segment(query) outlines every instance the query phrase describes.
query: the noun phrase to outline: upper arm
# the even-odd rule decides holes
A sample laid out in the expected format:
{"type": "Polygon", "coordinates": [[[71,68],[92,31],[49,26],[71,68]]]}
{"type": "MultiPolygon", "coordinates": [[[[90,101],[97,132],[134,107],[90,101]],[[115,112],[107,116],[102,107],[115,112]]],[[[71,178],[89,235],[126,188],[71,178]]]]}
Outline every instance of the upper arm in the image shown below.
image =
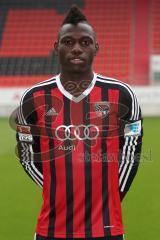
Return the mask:
{"type": "Polygon", "coordinates": [[[21,163],[24,169],[27,173],[39,186],[43,186],[43,179],[42,164],[40,156],[40,136],[36,135],[34,130],[35,130],[36,123],[37,121],[37,117],[36,110],[34,106],[34,101],[31,93],[29,92],[23,95],[21,99],[19,107],[17,113],[17,143],[18,155],[21,163]]]}
{"type": "Polygon", "coordinates": [[[140,159],[141,148],[142,144],[142,137],[143,133],[142,122],[141,108],[140,107],[136,96],[130,88],[122,90],[120,98],[122,106],[121,107],[121,114],[120,118],[121,126],[120,147],[119,170],[119,184],[120,192],[124,192],[128,191],[135,176],[136,175],[140,159]]]}

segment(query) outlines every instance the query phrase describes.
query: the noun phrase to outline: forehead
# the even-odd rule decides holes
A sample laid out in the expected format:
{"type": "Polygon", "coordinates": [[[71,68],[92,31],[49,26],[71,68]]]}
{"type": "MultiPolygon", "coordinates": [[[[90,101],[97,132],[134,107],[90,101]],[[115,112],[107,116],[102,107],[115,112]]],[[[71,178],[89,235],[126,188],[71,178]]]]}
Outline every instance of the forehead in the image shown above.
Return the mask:
{"type": "Polygon", "coordinates": [[[59,32],[59,39],[61,39],[68,36],[69,37],[78,38],[85,37],[89,37],[93,39],[95,39],[95,33],[93,29],[89,24],[83,23],[79,23],[75,25],[71,24],[66,24],[62,26],[59,32]]]}

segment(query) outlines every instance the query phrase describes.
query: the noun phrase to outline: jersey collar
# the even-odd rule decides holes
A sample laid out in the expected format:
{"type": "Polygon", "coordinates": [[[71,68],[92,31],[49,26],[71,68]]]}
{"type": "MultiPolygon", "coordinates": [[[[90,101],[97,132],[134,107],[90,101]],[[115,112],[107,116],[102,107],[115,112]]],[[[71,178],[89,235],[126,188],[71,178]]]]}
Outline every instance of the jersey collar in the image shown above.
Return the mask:
{"type": "Polygon", "coordinates": [[[72,101],[77,102],[79,102],[88,95],[89,95],[89,94],[92,90],[96,82],[97,75],[95,72],[92,80],[90,84],[87,89],[85,89],[83,93],[77,97],[74,96],[67,91],[65,89],[62,84],[60,80],[60,74],[56,76],[56,81],[58,88],[61,92],[61,93],[72,101]]]}

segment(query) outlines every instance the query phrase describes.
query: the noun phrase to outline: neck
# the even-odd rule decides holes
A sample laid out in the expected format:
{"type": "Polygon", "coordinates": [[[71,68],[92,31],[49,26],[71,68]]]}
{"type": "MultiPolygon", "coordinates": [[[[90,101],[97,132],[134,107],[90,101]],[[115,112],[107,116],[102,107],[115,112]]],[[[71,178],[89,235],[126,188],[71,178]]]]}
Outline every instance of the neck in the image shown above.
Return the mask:
{"type": "Polygon", "coordinates": [[[92,70],[89,71],[84,73],[73,73],[61,71],[60,78],[61,82],[63,86],[66,90],[67,91],[74,96],[77,97],[83,93],[88,87],[92,81],[93,79],[94,74],[92,70]]]}
{"type": "Polygon", "coordinates": [[[92,69],[87,72],[81,73],[77,72],[79,73],[66,72],[62,70],[60,76],[61,82],[62,84],[66,84],[68,82],[73,82],[78,84],[79,83],[83,81],[88,81],[88,82],[90,81],[91,82],[93,78],[94,74],[92,70],[92,69]]]}

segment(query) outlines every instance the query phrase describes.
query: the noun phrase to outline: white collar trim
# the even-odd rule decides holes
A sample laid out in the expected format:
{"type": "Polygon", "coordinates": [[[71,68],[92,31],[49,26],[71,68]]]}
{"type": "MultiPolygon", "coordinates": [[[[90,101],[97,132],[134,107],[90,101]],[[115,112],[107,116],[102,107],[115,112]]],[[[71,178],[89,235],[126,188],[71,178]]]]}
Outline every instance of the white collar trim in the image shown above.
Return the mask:
{"type": "Polygon", "coordinates": [[[88,95],[89,95],[89,94],[92,90],[95,85],[97,77],[97,75],[95,72],[94,75],[93,79],[86,90],[84,90],[84,92],[80,95],[77,97],[74,96],[67,91],[65,89],[62,84],[60,80],[60,74],[56,76],[56,81],[58,88],[61,92],[64,95],[72,101],[76,102],[77,103],[79,102],[88,95]]]}

